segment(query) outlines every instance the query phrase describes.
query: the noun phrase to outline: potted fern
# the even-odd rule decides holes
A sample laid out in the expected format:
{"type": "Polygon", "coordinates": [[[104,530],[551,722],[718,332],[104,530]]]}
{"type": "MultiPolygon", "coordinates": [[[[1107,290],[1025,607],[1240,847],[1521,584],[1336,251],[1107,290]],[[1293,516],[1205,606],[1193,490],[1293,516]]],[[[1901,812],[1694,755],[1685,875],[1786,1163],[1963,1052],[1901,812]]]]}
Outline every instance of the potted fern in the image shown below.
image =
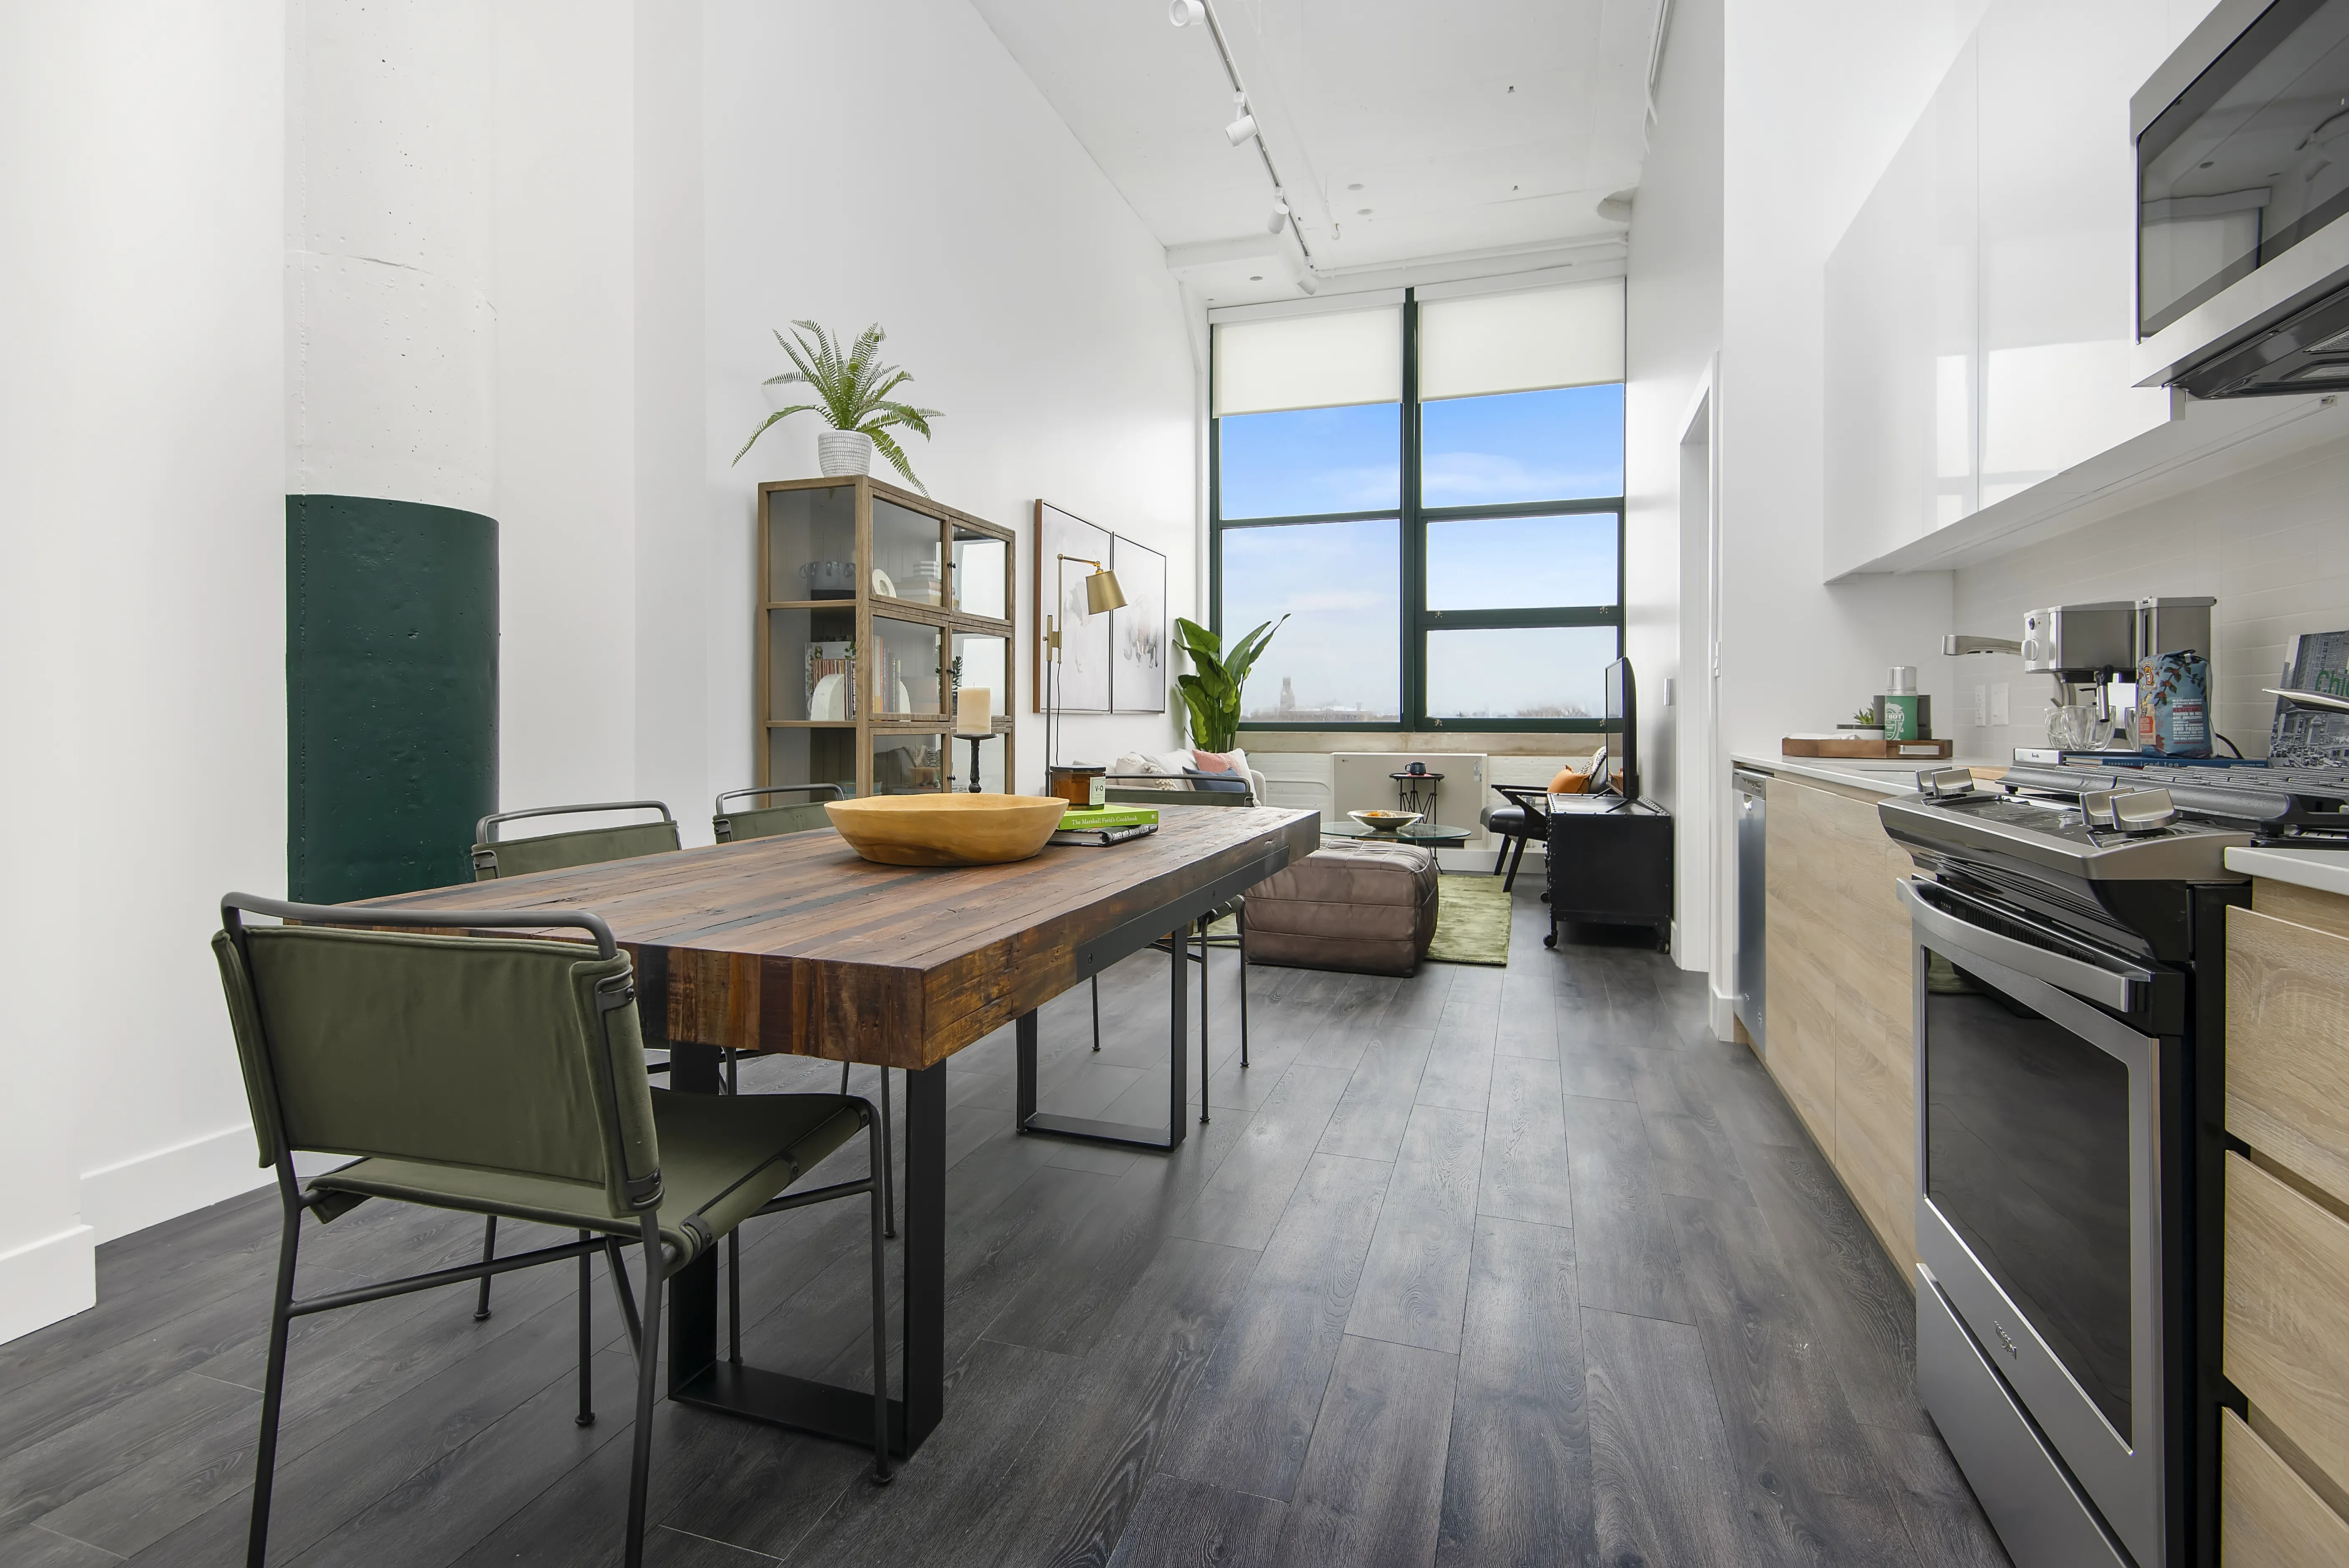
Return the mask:
{"type": "Polygon", "coordinates": [[[1177,616],[1174,624],[1195,672],[1180,675],[1176,680],[1188,709],[1193,745],[1200,750],[1220,753],[1232,750],[1242,713],[1241,692],[1254,663],[1288,615],[1261,624],[1242,637],[1226,655],[1218,634],[1191,621],[1177,616]]]}
{"type": "Polygon", "coordinates": [[[889,393],[912,379],[910,373],[878,361],[878,350],[886,335],[878,323],[869,325],[843,357],[834,338],[814,321],[799,320],[790,339],[778,331],[774,335],[795,368],[767,379],[766,386],[798,383],[811,387],[818,401],[796,404],[771,413],[755,430],[733,459],[738,464],[768,428],[799,411],[817,411],[830,426],[818,436],[819,469],[826,477],[868,474],[873,451],[877,448],[909,485],[927,494],[890,429],[901,427],[930,438],[928,420],[941,417],[939,410],[916,407],[890,398],[889,393]]]}

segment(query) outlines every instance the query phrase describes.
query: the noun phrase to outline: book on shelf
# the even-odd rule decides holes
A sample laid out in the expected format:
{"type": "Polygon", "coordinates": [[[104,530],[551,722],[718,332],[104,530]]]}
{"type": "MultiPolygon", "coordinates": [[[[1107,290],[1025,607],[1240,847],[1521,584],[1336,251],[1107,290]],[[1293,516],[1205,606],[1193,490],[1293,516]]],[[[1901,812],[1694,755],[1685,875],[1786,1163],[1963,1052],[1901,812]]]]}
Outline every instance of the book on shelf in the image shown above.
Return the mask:
{"type": "Polygon", "coordinates": [[[1156,823],[1153,822],[1094,828],[1063,828],[1051,834],[1050,844],[1087,847],[1101,847],[1127,841],[1152,834],[1158,830],[1156,823]]]}
{"type": "Polygon", "coordinates": [[[1138,825],[1156,826],[1159,821],[1159,812],[1155,807],[1127,805],[1108,805],[1094,807],[1071,807],[1063,815],[1061,824],[1062,830],[1096,830],[1138,825]]]}

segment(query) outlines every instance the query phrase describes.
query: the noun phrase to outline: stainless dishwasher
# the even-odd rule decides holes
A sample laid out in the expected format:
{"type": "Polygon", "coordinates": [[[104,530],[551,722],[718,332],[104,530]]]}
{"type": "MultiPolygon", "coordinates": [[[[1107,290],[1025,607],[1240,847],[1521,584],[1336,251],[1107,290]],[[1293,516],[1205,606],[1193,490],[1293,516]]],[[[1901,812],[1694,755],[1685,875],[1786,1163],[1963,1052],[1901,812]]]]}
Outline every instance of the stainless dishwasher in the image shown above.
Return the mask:
{"type": "Polygon", "coordinates": [[[1737,939],[1735,1016],[1743,1023],[1758,1053],[1765,1056],[1766,796],[1764,776],[1740,770],[1733,775],[1736,798],[1737,905],[1737,939]]]}

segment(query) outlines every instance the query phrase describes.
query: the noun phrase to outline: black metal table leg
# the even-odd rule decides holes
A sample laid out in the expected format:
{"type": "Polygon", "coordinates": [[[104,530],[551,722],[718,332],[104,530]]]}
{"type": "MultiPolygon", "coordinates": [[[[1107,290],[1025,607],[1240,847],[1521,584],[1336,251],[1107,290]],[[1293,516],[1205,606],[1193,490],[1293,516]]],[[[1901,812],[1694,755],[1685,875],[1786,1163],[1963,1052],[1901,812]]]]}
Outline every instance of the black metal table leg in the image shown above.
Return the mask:
{"type": "MultiPolygon", "coordinates": [[[[936,1426],[943,1411],[945,1239],[945,1068],[942,1064],[906,1074],[905,1210],[903,1219],[905,1287],[903,1398],[889,1400],[892,1450],[909,1456],[936,1426]]],[[[868,1448],[873,1440],[873,1392],[792,1377],[719,1356],[716,1249],[675,1274],[668,1284],[669,1397],[673,1399],[868,1448]]],[[[671,1088],[681,1092],[719,1093],[719,1052],[713,1047],[671,1042],[671,1088]]]]}
{"type": "Polygon", "coordinates": [[[1185,1142],[1187,1115],[1186,1051],[1188,1032],[1189,924],[1186,921],[1171,935],[1172,1017],[1170,1026],[1170,1111],[1166,1129],[1061,1115],[1039,1110],[1038,1023],[1033,1011],[1015,1020],[1016,1089],[1015,1124],[1022,1133],[1041,1133],[1167,1151],[1185,1142]]]}
{"type": "Polygon", "coordinates": [[[1208,980],[1211,949],[1208,940],[1208,920],[1203,916],[1198,923],[1200,980],[1200,1047],[1202,1103],[1198,1119],[1203,1126],[1210,1122],[1208,1103],[1211,1071],[1209,1035],[1210,1002],[1208,980]]]}

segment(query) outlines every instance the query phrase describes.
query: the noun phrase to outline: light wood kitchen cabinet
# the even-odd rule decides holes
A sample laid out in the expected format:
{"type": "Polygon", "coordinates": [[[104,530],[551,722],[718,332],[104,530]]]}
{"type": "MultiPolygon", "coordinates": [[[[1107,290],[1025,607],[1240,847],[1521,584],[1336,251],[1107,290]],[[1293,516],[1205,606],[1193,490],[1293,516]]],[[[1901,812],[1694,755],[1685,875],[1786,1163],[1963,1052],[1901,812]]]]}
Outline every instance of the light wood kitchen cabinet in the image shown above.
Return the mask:
{"type": "Polygon", "coordinates": [[[2223,1355],[2225,1377],[2248,1401],[2249,1426],[2228,1415],[2222,1466],[2221,1556],[2230,1567],[2349,1563],[2349,900],[2262,879],[2254,882],[2252,907],[2229,909],[2226,969],[2228,1131],[2250,1148],[2227,1154],[2223,1355]]]}
{"type": "Polygon", "coordinates": [[[2263,1439],[2230,1409],[2221,1413],[2220,1524],[2226,1568],[2336,1568],[2349,1561],[2349,1526],[2263,1439]]]}
{"type": "Polygon", "coordinates": [[[1873,793],[1779,777],[1767,783],[1767,1047],[1764,1061],[1905,1278],[1914,1264],[1915,1143],[1912,957],[1909,919],[1894,891],[1912,862],[1883,832],[1873,793]]]}
{"type": "Polygon", "coordinates": [[[2349,1205],[2349,938],[2240,907],[2229,911],[2226,962],[2228,1050],[2226,1114],[2229,1130],[2322,1189],[2337,1202],[2349,1205]]]}

